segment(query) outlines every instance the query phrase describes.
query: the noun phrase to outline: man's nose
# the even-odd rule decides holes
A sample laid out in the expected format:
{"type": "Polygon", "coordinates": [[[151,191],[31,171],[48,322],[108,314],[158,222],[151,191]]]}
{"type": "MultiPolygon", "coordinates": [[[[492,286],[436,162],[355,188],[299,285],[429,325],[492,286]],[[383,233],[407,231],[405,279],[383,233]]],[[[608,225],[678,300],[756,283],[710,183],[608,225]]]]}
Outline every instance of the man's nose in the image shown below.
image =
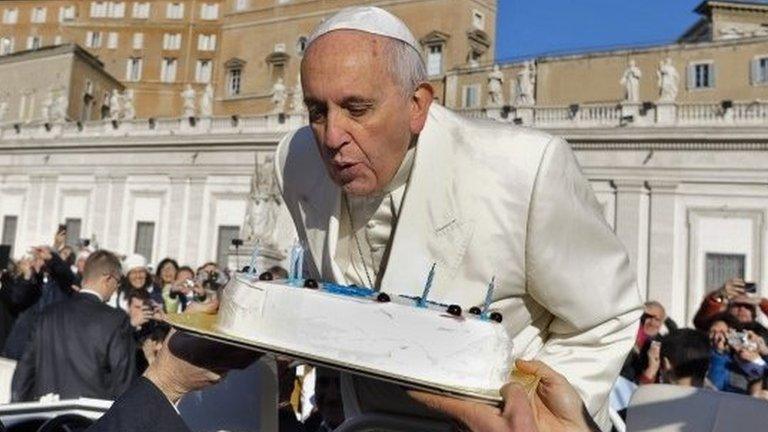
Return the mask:
{"type": "Polygon", "coordinates": [[[346,127],[346,120],[342,113],[336,110],[331,110],[328,115],[325,127],[326,146],[331,149],[337,150],[350,141],[351,137],[346,127]]]}

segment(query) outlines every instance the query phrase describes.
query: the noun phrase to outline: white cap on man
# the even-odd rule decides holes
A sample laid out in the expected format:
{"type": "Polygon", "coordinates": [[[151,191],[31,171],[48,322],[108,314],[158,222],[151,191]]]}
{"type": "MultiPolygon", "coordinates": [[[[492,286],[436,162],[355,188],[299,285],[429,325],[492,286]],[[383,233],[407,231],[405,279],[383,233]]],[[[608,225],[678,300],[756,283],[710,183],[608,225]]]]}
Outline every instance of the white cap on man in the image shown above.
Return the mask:
{"type": "Polygon", "coordinates": [[[327,33],[337,30],[356,30],[399,40],[410,46],[419,53],[420,45],[404,22],[389,12],[377,7],[369,6],[358,6],[343,9],[320,24],[309,37],[308,47],[318,38],[327,33]]]}

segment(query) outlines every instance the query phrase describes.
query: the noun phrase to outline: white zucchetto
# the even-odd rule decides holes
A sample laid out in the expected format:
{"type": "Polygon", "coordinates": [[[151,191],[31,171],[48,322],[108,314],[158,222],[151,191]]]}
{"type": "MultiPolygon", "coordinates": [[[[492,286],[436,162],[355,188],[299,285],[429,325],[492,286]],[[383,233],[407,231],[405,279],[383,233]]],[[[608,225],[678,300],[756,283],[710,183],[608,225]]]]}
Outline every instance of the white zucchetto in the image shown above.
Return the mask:
{"type": "Polygon", "coordinates": [[[345,8],[321,23],[314,31],[309,38],[307,48],[318,38],[327,33],[337,30],[356,30],[399,40],[403,42],[420,52],[419,44],[404,22],[389,12],[377,7],[367,6],[345,8]]]}

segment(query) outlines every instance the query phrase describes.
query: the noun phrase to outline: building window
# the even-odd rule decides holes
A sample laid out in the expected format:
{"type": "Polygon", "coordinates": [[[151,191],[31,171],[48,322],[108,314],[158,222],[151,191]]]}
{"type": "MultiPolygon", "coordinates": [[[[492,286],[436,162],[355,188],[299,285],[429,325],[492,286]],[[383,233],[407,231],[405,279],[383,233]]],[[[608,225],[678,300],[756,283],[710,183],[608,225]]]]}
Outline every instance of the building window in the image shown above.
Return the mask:
{"type": "Polygon", "coordinates": [[[132,43],[132,48],[135,49],[142,49],[143,47],[143,43],[144,37],[143,33],[135,33],[133,34],[132,43]]]}
{"type": "Polygon", "coordinates": [[[300,36],[297,41],[296,48],[296,50],[299,56],[303,55],[306,49],[308,41],[308,38],[305,36],[300,36]]]}
{"type": "Polygon", "coordinates": [[[235,96],[241,93],[242,68],[232,68],[228,70],[227,81],[227,90],[228,96],[235,96]]]}
{"type": "Polygon", "coordinates": [[[85,43],[86,47],[91,48],[97,48],[101,47],[101,33],[97,32],[87,31],[86,34],[86,39],[85,43]]]}
{"type": "Polygon", "coordinates": [[[161,65],[161,81],[167,83],[174,82],[176,78],[177,62],[177,58],[164,58],[161,65]]]}
{"type": "Polygon", "coordinates": [[[90,7],[90,17],[95,18],[102,18],[107,17],[107,11],[108,7],[107,2],[99,1],[95,2],[91,2],[90,7]]]}
{"type": "Polygon", "coordinates": [[[205,3],[201,5],[201,10],[200,14],[202,19],[207,20],[214,20],[218,19],[218,12],[219,4],[211,4],[205,3]]]}
{"type": "Polygon", "coordinates": [[[46,20],[46,15],[47,9],[44,7],[36,7],[32,9],[31,14],[31,22],[34,23],[44,23],[46,20]]]}
{"type": "Polygon", "coordinates": [[[248,0],[234,0],[235,4],[235,11],[242,11],[248,8],[248,0]]]}
{"type": "Polygon", "coordinates": [[[118,46],[119,37],[118,33],[114,32],[110,32],[108,35],[107,46],[107,48],[112,49],[116,49],[118,46]]]}
{"type": "Polygon", "coordinates": [[[5,55],[10,54],[13,52],[14,48],[14,39],[11,37],[0,37],[0,55],[5,55]]]}
{"type": "Polygon", "coordinates": [[[166,11],[166,18],[171,19],[183,19],[184,15],[184,4],[180,3],[168,3],[166,11]]]}
{"type": "Polygon", "coordinates": [[[140,81],[142,72],[142,68],[143,62],[142,58],[138,58],[132,57],[127,60],[126,71],[126,81],[133,82],[140,81]]]}
{"type": "Polygon", "coordinates": [[[198,50],[203,51],[214,51],[216,47],[216,34],[205,35],[207,34],[198,34],[198,50]]]}
{"type": "Polygon", "coordinates": [[[473,10],[472,13],[472,24],[474,28],[481,30],[485,30],[485,15],[481,12],[477,10],[473,10]]]}
{"type": "Polygon", "coordinates": [[[40,48],[42,44],[42,40],[40,36],[29,36],[27,39],[27,49],[30,50],[34,50],[40,48]]]}
{"type": "Polygon", "coordinates": [[[750,81],[752,85],[759,85],[768,84],[768,56],[763,56],[761,57],[756,57],[751,60],[750,67],[750,81]]]}
{"type": "Polygon", "coordinates": [[[65,244],[71,247],[76,248],[80,247],[81,237],[81,230],[82,220],[79,218],[65,218],[66,235],[65,244]]]}
{"type": "Polygon", "coordinates": [[[173,34],[165,33],[163,39],[163,50],[176,50],[180,49],[181,41],[181,33],[177,33],[173,34]]]}
{"type": "Polygon", "coordinates": [[[462,108],[476,108],[480,106],[480,86],[475,84],[476,85],[468,85],[463,87],[462,96],[462,108]]]}
{"type": "Polygon", "coordinates": [[[145,19],[149,18],[150,12],[150,2],[135,2],[133,5],[132,14],[132,18],[145,19]]]}
{"type": "Polygon", "coordinates": [[[6,24],[13,24],[17,23],[18,19],[18,8],[8,8],[3,10],[3,23],[6,24]]]}
{"type": "Polygon", "coordinates": [[[688,87],[692,89],[698,89],[715,88],[715,72],[714,63],[710,62],[691,63],[688,68],[688,87]]]}
{"type": "Polygon", "coordinates": [[[153,257],[152,253],[153,251],[154,232],[155,222],[137,222],[134,253],[142,255],[151,261],[153,257]]]}
{"type": "Polygon", "coordinates": [[[199,83],[208,83],[211,81],[212,71],[212,60],[198,60],[197,62],[195,80],[199,83]]]}
{"type": "Polygon", "coordinates": [[[744,279],[745,273],[745,260],[746,258],[744,254],[730,254],[706,253],[705,260],[705,271],[706,275],[705,280],[707,292],[710,292],[719,289],[728,280],[735,277],[744,279]]]}
{"type": "Polygon", "coordinates": [[[114,18],[123,18],[125,15],[125,2],[109,2],[108,7],[107,16],[114,18]]]}
{"type": "Polygon", "coordinates": [[[427,47],[427,70],[428,76],[438,76],[442,74],[443,52],[443,45],[431,45],[427,47]]]}
{"type": "Polygon", "coordinates": [[[217,262],[220,267],[227,267],[229,253],[229,249],[234,239],[238,238],[240,230],[240,226],[219,226],[218,229],[217,254],[217,262]]]}
{"type": "Polygon", "coordinates": [[[75,6],[72,5],[68,6],[64,6],[60,7],[59,20],[60,22],[73,21],[75,18],[75,6]]]}
{"type": "Polygon", "coordinates": [[[3,219],[2,244],[5,245],[9,245],[12,249],[15,243],[18,221],[18,216],[6,215],[3,219]]]}

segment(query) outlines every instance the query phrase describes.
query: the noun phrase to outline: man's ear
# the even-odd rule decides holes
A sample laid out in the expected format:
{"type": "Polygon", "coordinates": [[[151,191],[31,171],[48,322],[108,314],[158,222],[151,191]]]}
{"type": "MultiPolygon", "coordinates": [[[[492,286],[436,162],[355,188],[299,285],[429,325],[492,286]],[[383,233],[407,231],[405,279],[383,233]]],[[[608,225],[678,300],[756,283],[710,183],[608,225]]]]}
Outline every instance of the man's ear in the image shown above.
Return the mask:
{"type": "Polygon", "coordinates": [[[420,133],[424,127],[427,117],[429,109],[433,100],[434,91],[431,84],[425,82],[418,86],[411,98],[410,105],[410,127],[412,135],[416,135],[420,133]]]}

